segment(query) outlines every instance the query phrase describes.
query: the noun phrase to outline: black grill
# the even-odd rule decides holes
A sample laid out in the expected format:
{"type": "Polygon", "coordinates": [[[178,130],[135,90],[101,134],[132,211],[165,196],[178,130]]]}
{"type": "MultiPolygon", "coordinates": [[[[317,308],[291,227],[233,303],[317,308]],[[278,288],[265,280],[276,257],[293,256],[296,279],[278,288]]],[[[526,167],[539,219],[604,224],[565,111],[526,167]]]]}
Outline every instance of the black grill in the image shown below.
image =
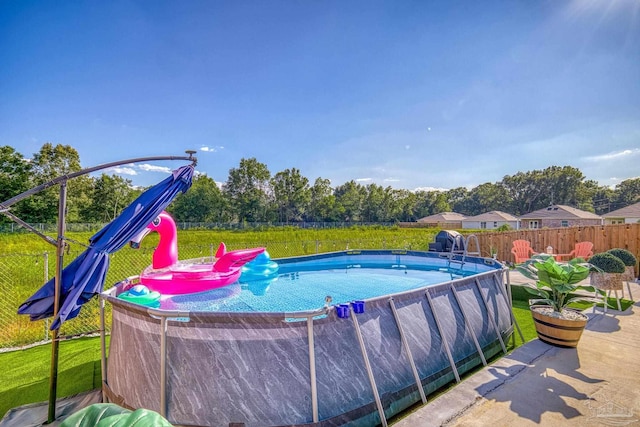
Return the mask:
{"type": "Polygon", "coordinates": [[[445,252],[458,251],[464,251],[465,247],[465,241],[463,236],[459,233],[455,231],[449,230],[442,230],[436,235],[435,239],[435,243],[429,243],[429,251],[441,252],[445,252]]]}

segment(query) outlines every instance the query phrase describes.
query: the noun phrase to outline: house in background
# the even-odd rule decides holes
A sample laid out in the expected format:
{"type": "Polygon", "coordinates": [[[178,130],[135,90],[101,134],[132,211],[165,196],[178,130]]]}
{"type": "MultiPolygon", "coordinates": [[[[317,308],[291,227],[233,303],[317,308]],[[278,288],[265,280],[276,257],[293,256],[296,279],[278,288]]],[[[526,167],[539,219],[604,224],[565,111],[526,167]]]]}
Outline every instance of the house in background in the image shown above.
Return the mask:
{"type": "Polygon", "coordinates": [[[502,211],[492,211],[466,218],[462,220],[462,229],[496,229],[504,225],[508,225],[512,229],[519,229],[519,219],[513,215],[502,211]]]}
{"type": "Polygon", "coordinates": [[[461,214],[453,212],[443,212],[418,219],[417,222],[421,224],[430,226],[443,228],[458,229],[462,228],[462,220],[465,219],[465,216],[461,214]]]}
{"type": "Polygon", "coordinates": [[[576,226],[583,226],[602,225],[603,221],[602,217],[595,214],[565,205],[554,205],[531,212],[520,216],[520,229],[554,228],[576,226]]]}
{"type": "Polygon", "coordinates": [[[621,224],[636,223],[640,222],[640,202],[634,204],[602,215],[606,224],[621,224]]]}

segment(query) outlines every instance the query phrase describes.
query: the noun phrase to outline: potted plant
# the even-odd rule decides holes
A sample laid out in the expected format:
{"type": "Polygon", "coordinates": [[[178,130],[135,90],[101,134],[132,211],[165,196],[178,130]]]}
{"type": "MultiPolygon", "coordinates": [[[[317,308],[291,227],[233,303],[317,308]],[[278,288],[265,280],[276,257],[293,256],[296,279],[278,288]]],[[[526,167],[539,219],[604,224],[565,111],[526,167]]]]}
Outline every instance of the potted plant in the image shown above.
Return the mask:
{"type": "Polygon", "coordinates": [[[608,251],[607,252],[615,256],[621,260],[625,265],[625,272],[623,273],[622,280],[625,281],[633,281],[636,277],[635,272],[635,268],[637,260],[633,253],[625,249],[619,248],[615,248],[608,251]]]}
{"type": "Polygon", "coordinates": [[[492,245],[491,245],[489,249],[491,257],[494,259],[497,259],[497,253],[498,255],[497,248],[492,245]]]}
{"type": "Polygon", "coordinates": [[[620,258],[608,252],[595,253],[589,260],[589,264],[593,267],[591,273],[591,285],[602,290],[622,290],[623,273],[625,273],[625,264],[620,258]]]}
{"type": "Polygon", "coordinates": [[[549,344],[565,347],[576,347],[588,319],[586,315],[579,311],[568,307],[571,303],[580,301],[593,302],[599,302],[596,298],[574,294],[576,291],[587,290],[584,286],[578,284],[589,276],[591,269],[590,265],[578,258],[565,263],[559,263],[551,256],[544,254],[537,254],[516,268],[526,277],[534,280],[536,282],[525,284],[525,290],[539,298],[530,300],[530,307],[539,339],[549,344]]]}

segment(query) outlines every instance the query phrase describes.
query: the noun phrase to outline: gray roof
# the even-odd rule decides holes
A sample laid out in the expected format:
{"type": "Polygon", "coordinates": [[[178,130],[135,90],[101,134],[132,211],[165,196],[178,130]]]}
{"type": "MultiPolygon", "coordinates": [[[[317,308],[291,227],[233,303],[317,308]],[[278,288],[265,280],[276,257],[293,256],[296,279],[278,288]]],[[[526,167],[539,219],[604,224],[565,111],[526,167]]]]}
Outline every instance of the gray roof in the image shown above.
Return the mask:
{"type": "Polygon", "coordinates": [[[442,222],[458,222],[464,220],[465,216],[461,214],[453,212],[443,212],[418,219],[417,222],[435,223],[442,222]]]}
{"type": "Polygon", "coordinates": [[[464,221],[518,221],[518,218],[511,214],[501,211],[491,211],[487,212],[474,216],[465,218],[464,221]]]}
{"type": "Polygon", "coordinates": [[[521,216],[520,219],[564,219],[568,220],[573,219],[602,219],[602,217],[595,214],[565,205],[553,205],[548,207],[531,212],[521,216]]]}
{"type": "Polygon", "coordinates": [[[640,202],[633,204],[617,210],[601,215],[606,218],[640,218],[640,202]]]}

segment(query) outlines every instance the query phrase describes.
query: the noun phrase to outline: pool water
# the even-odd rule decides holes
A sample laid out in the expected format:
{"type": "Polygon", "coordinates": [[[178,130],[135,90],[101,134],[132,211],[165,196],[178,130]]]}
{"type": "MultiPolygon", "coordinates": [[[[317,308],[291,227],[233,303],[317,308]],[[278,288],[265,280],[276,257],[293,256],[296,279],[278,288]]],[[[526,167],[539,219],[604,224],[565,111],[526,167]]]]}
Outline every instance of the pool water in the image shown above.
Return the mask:
{"type": "Polygon", "coordinates": [[[357,264],[346,263],[341,260],[334,259],[329,261],[299,262],[281,264],[279,275],[269,280],[240,281],[231,285],[209,291],[192,294],[165,296],[161,299],[160,309],[173,310],[218,312],[286,312],[316,310],[324,306],[326,296],[332,296],[331,305],[341,304],[356,300],[361,300],[398,293],[448,281],[476,273],[457,269],[450,269],[426,264],[423,259],[420,264],[373,263],[361,262],[357,264]]]}

